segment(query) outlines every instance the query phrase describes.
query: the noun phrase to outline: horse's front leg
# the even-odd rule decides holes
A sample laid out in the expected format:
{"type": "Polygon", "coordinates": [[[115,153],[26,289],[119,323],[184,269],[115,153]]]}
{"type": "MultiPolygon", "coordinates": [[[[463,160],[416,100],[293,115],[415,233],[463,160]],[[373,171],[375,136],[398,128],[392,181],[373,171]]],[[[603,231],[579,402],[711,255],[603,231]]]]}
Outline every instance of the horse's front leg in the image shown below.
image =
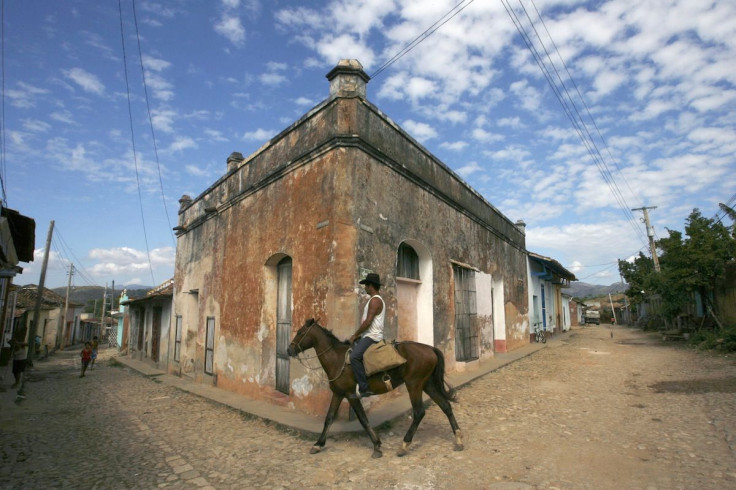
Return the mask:
{"type": "Polygon", "coordinates": [[[327,433],[334,420],[340,405],[344,397],[333,392],[332,398],[330,404],[325,420],[323,430],[317,442],[312,447],[309,454],[315,454],[320,452],[323,448],[326,442],[327,433]]]}
{"type": "Polygon", "coordinates": [[[373,451],[372,458],[378,458],[382,457],[381,444],[380,438],[370,425],[366,414],[359,398],[355,397],[348,397],[348,401],[356,414],[359,421],[368,434],[373,444],[373,451]]]}

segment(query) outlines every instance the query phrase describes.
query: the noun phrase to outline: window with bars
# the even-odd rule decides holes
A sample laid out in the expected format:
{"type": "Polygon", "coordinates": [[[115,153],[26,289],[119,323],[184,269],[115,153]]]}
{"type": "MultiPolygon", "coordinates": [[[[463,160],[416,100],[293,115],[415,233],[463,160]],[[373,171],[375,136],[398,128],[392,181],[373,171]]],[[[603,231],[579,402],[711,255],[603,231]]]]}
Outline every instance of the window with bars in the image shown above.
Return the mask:
{"type": "Polygon", "coordinates": [[[180,361],[181,348],[182,330],[182,318],[181,314],[176,316],[175,331],[174,354],[174,361],[180,361]]]}
{"type": "Polygon", "coordinates": [[[401,243],[399,247],[398,254],[397,267],[396,276],[409,279],[420,280],[419,269],[419,258],[415,250],[409,245],[405,243],[401,243]]]}
{"type": "Polygon", "coordinates": [[[456,360],[462,362],[474,360],[479,358],[478,335],[476,321],[477,314],[476,299],[475,272],[471,269],[457,265],[453,265],[453,272],[455,287],[455,332],[456,360]]]}
{"type": "Polygon", "coordinates": [[[214,374],[213,366],[214,354],[215,325],[215,317],[208,317],[206,327],[205,363],[205,367],[204,368],[205,374],[212,375],[214,374]]]}

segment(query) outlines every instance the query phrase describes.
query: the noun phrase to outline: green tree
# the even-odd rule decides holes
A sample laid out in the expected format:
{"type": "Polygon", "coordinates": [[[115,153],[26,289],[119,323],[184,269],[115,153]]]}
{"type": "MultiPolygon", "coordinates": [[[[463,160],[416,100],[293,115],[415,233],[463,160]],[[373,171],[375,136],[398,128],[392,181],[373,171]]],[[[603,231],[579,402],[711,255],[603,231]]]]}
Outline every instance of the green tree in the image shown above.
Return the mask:
{"type": "Polygon", "coordinates": [[[633,303],[641,302],[648,294],[656,293],[661,297],[664,316],[670,320],[677,316],[685,305],[691,301],[691,293],[698,292],[707,305],[714,307],[712,297],[719,279],[724,278],[726,265],[736,257],[736,242],[733,238],[733,229],[711,219],[703,217],[698,209],[694,209],[686,221],[685,234],[674,230],[668,230],[669,236],[658,240],[656,244],[661,253],[660,258],[661,273],[654,272],[652,261],[641,254],[633,263],[619,261],[619,268],[622,275],[631,286],[628,295],[633,303]]]}

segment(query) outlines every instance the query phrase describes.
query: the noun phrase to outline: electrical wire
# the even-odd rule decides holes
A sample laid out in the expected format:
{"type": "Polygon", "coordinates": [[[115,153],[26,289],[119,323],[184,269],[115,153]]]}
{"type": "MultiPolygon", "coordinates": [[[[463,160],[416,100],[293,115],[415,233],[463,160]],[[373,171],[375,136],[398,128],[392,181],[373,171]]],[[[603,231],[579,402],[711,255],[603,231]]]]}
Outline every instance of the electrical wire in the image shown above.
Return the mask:
{"type": "Polygon", "coordinates": [[[158,173],[161,195],[164,209],[168,225],[170,236],[172,240],[172,244],[176,247],[176,243],[166,202],[160,164],[151,112],[146,80],[139,30],[135,5],[135,0],[131,0],[134,23],[135,27],[138,51],[144,92],[148,118],[150,126],[153,146],[158,173]]]}
{"type": "Polygon", "coordinates": [[[444,25],[470,5],[475,0],[462,0],[422,33],[377,69],[374,73],[370,75],[370,79],[374,79],[394,63],[409,52],[444,25]]]}
{"type": "Polygon", "coordinates": [[[556,74],[562,88],[558,87],[550,70],[546,65],[542,56],[537,49],[534,42],[508,0],[501,0],[508,14],[556,97],[562,106],[565,114],[571,122],[583,145],[597,167],[604,181],[611,191],[614,198],[629,222],[642,240],[647,242],[631,211],[605,162],[580,113],[549,55],[549,51],[540,37],[523,4],[522,8],[535,33],[538,40],[544,50],[551,65],[556,74]],[[563,95],[563,90],[567,96],[567,100],[563,95]],[[577,114],[577,118],[573,113],[577,114]]]}
{"type": "Polygon", "coordinates": [[[6,178],[6,128],[5,105],[5,29],[4,15],[5,11],[4,7],[5,3],[3,0],[0,3],[0,69],[2,70],[1,79],[1,88],[2,93],[0,97],[0,187],[2,194],[2,204],[7,207],[6,178]]]}
{"type": "Polygon", "coordinates": [[[138,195],[142,225],[150,273],[154,284],[156,284],[150,254],[150,250],[146,231],[145,218],[139,173],[134,131],[131,101],[131,95],[127,65],[127,59],[125,47],[122,9],[121,0],[118,0],[120,23],[121,40],[123,56],[123,61],[125,77],[127,97],[128,112],[134,163],[138,195]]]}

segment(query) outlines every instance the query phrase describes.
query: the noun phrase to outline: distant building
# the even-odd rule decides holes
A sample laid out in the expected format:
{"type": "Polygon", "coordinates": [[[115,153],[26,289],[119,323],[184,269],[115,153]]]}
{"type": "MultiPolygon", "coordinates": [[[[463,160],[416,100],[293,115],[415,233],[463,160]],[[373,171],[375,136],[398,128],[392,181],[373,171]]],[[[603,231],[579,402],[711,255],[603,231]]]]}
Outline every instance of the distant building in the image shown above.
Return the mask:
{"type": "Polygon", "coordinates": [[[528,256],[528,272],[530,315],[530,327],[529,336],[533,339],[534,331],[538,328],[550,333],[558,333],[570,329],[569,300],[563,296],[562,289],[567,287],[576,279],[573,273],[569,271],[556,260],[529,251],[528,256]]]}
{"type": "Polygon", "coordinates": [[[148,291],[145,297],[120,302],[121,308],[127,308],[129,320],[129,336],[127,343],[130,355],[138,360],[148,360],[159,366],[165,367],[169,364],[171,315],[172,310],[173,280],[169,279],[160,285],[148,291]]]}

